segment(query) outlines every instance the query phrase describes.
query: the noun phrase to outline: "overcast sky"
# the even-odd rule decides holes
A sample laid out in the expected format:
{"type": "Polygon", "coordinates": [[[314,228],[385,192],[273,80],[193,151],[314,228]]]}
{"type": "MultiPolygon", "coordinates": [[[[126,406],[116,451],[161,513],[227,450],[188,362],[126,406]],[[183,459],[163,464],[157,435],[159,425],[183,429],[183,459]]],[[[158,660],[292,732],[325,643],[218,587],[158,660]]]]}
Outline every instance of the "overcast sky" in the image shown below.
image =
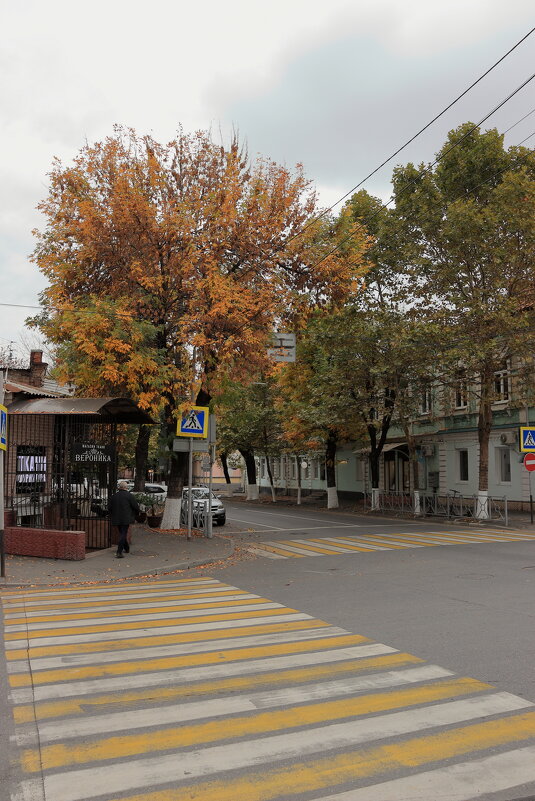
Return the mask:
{"type": "MultiPolygon", "coordinates": [[[[253,155],[259,152],[289,166],[301,161],[325,205],[332,204],[453,99],[535,25],[534,0],[402,0],[270,0],[207,0],[195,3],[178,0],[94,0],[89,4],[66,0],[1,0],[0,101],[1,115],[0,302],[35,305],[45,281],[28,257],[33,248],[32,229],[43,224],[35,207],[47,192],[47,172],[55,155],[68,163],[87,139],[91,142],[110,134],[114,123],[126,124],[165,142],[171,139],[179,122],[188,130],[210,127],[219,135],[237,127],[253,155]]],[[[476,122],[534,72],[535,33],[506,60],[507,61],[364,187],[387,200],[392,167],[397,163],[430,161],[450,129],[467,120],[476,122]]],[[[503,131],[535,107],[535,80],[486,123],[503,131]]],[[[0,307],[0,346],[23,337],[24,319],[33,310],[0,307]]],[[[507,135],[507,144],[516,143],[535,130],[535,113],[507,135]]]]}

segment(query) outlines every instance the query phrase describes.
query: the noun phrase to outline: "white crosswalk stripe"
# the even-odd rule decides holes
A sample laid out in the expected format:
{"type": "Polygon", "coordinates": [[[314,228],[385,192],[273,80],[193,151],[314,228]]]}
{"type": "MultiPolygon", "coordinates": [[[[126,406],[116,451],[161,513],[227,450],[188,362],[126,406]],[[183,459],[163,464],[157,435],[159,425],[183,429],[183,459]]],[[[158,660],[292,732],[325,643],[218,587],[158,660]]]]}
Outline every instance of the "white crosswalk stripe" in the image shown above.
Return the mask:
{"type": "Polygon", "coordinates": [[[361,533],[355,535],[306,538],[302,537],[289,539],[267,540],[253,543],[248,549],[256,555],[272,559],[281,559],[342,554],[361,555],[367,551],[413,548],[453,545],[471,545],[481,543],[529,541],[535,539],[535,534],[523,532],[472,530],[467,531],[415,532],[402,532],[391,534],[361,533]]]}
{"type": "MultiPolygon", "coordinates": [[[[188,580],[3,593],[5,649],[15,734],[11,743],[21,769],[12,771],[10,801],[157,801],[279,801],[303,798],[328,801],[466,801],[535,781],[535,707],[531,702],[471,678],[455,676],[452,671],[259,596],[214,580],[188,580]]],[[[301,539],[299,545],[342,548],[370,537],[315,540],[301,539]]],[[[407,547],[415,547],[413,534],[407,536],[407,547]]],[[[435,535],[428,535],[426,544],[434,546],[435,535]]]]}

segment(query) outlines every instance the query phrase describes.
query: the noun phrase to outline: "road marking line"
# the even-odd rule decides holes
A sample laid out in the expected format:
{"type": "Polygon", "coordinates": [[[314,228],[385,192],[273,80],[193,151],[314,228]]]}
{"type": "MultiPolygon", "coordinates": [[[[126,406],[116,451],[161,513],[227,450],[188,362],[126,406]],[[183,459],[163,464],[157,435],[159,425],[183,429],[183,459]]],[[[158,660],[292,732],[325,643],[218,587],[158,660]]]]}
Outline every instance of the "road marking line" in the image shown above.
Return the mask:
{"type": "MultiPolygon", "coordinates": [[[[131,616],[122,616],[111,619],[109,623],[92,625],[91,620],[76,620],[76,627],[72,626],[73,621],[54,621],[54,628],[48,628],[51,623],[33,623],[26,626],[18,625],[12,625],[6,626],[6,639],[20,633],[23,637],[43,636],[43,632],[56,633],[61,629],[72,630],[72,632],[81,633],[85,630],[90,631],[106,630],[104,626],[109,626],[108,630],[115,628],[124,628],[129,627],[133,628],[142,627],[144,623],[159,622],[170,619],[176,623],[177,620],[185,620],[190,617],[199,618],[216,614],[213,606],[203,610],[199,609],[183,611],[178,616],[175,611],[157,612],[150,614],[136,615],[133,622],[131,616]]],[[[260,600],[241,604],[234,603],[230,606],[220,608],[222,613],[238,613],[254,610],[284,608],[281,604],[260,600]]]]}
{"type": "Polygon", "coordinates": [[[413,801],[428,801],[432,798],[445,798],[457,801],[466,801],[503,790],[510,790],[535,780],[535,745],[511,751],[425,772],[338,794],[323,797],[317,801],[398,801],[404,798],[413,801]]]}
{"type": "MultiPolygon", "coordinates": [[[[128,688],[134,688],[162,686],[170,682],[189,682],[225,676],[236,676],[285,668],[349,660],[393,653],[397,649],[378,643],[316,652],[281,656],[211,665],[205,665],[202,670],[198,667],[164,670],[151,673],[134,674],[128,677],[128,688]]],[[[11,695],[14,703],[27,703],[28,699],[26,693],[31,692],[35,701],[58,699],[93,693],[124,691],[125,676],[92,679],[81,681],[74,681],[35,686],[31,690],[13,689],[11,695]]]]}
{"type": "MultiPolygon", "coordinates": [[[[254,766],[258,764],[290,759],[329,750],[402,735],[443,725],[449,725],[492,715],[520,710],[533,705],[508,693],[497,693],[491,695],[431,705],[420,708],[341,723],[337,723],[299,731],[249,740],[246,748],[238,748],[235,743],[213,746],[181,753],[178,759],[176,753],[89,768],[83,768],[65,773],[43,775],[43,781],[46,795],[55,801],[86,801],[88,786],[94,796],[103,795],[109,798],[111,793],[125,793],[130,790],[178,781],[187,776],[191,779],[216,773],[254,766]]],[[[402,753],[405,746],[406,759],[413,765],[417,759],[404,744],[396,746],[402,753]]],[[[444,759],[443,752],[431,745],[425,750],[436,759],[444,759]]],[[[535,732],[535,714],[531,713],[529,722],[525,727],[531,734],[535,732]]],[[[457,732],[447,732],[455,742],[455,754],[461,748],[457,732]]],[[[501,731],[499,720],[492,720],[493,731],[501,731]]],[[[508,729],[508,735],[518,739],[518,728],[513,735],[508,729]]],[[[337,757],[330,754],[331,761],[337,757]]],[[[384,770],[384,758],[381,763],[384,770]]]]}
{"type": "Polygon", "coordinates": [[[314,792],[317,801],[399,801],[403,798],[412,801],[429,801],[441,798],[448,801],[467,801],[482,794],[518,786],[532,780],[535,773],[535,746],[522,748],[463,764],[405,777],[399,780],[354,789],[347,792],[320,798],[316,795],[320,790],[384,774],[387,769],[408,769],[425,765],[439,759],[451,758],[523,739],[535,735],[535,718],[532,712],[493,721],[486,721],[423,737],[415,737],[400,743],[376,746],[299,762],[288,767],[279,767],[266,771],[256,771],[243,777],[209,781],[162,790],[122,797],[122,801],[187,801],[196,797],[205,801],[235,801],[240,798],[249,801],[274,801],[279,798],[314,792]],[[454,795],[458,787],[462,794],[454,795]]]}
{"type": "Polygon", "coordinates": [[[299,555],[310,556],[310,550],[297,546],[289,544],[292,541],[286,541],[282,540],[282,541],[269,541],[265,544],[281,549],[280,550],[285,550],[294,555],[296,554],[299,555]],[[277,544],[280,542],[281,545],[277,544]]]}
{"type": "Polygon", "coordinates": [[[228,522],[238,522],[253,526],[260,526],[263,528],[268,528],[272,530],[279,531],[284,529],[277,528],[273,528],[272,524],[264,524],[241,519],[227,516],[228,522]]]}
{"type": "Polygon", "coordinates": [[[178,601],[165,599],[163,603],[158,599],[142,603],[128,603],[110,606],[96,606],[90,611],[82,610],[78,612],[66,613],[64,609],[56,610],[48,608],[44,614],[42,610],[28,613],[24,617],[20,617],[21,611],[4,615],[8,625],[14,625],[25,620],[32,622],[54,622],[58,620],[82,620],[97,617],[104,619],[119,616],[122,612],[129,611],[138,612],[142,610],[148,612],[154,610],[173,610],[177,611],[194,607],[199,608],[216,608],[247,600],[253,601],[260,598],[256,594],[241,592],[225,595],[222,599],[221,596],[187,599],[178,601]]]}
{"type": "Polygon", "coordinates": [[[168,591],[158,590],[151,592],[139,592],[135,594],[127,592],[117,596],[112,595],[96,595],[87,601],[87,596],[82,600],[58,598],[53,600],[44,600],[37,604],[32,600],[20,602],[3,601],[5,608],[10,610],[20,608],[26,611],[32,611],[49,607],[58,608],[62,605],[79,608],[87,607],[92,608],[95,603],[105,602],[111,605],[115,603],[123,603],[129,600],[160,598],[177,599],[199,597],[214,597],[221,594],[243,592],[239,588],[223,584],[219,586],[197,588],[189,590],[173,589],[168,591]]]}
{"type": "Polygon", "coordinates": [[[345,634],[331,637],[325,637],[305,641],[281,643],[244,648],[235,648],[228,651],[211,649],[210,653],[196,653],[178,656],[151,658],[144,649],[138,649],[136,660],[113,662],[106,664],[92,664],[81,667],[68,667],[40,670],[32,665],[32,673],[11,673],[8,678],[11,688],[18,688],[28,686],[36,687],[59,682],[77,682],[95,677],[128,676],[187,668],[194,666],[198,669],[206,666],[219,665],[273,656],[304,653],[324,648],[341,648],[368,642],[368,638],[359,635],[345,634]]]}
{"type": "MultiPolygon", "coordinates": [[[[108,651],[102,649],[96,658],[93,653],[73,654],[68,657],[68,667],[88,665],[95,667],[96,660],[99,667],[111,662],[142,660],[190,654],[201,653],[208,651],[221,651],[233,649],[257,647],[262,645],[313,640],[338,636],[354,636],[344,629],[332,626],[332,627],[313,628],[297,631],[290,629],[279,633],[253,634],[227,639],[213,639],[195,643],[163,645],[159,647],[142,643],[142,647],[118,651],[114,650],[108,651]]],[[[64,656],[54,656],[38,658],[31,655],[30,659],[32,671],[59,669],[67,667],[64,656]]],[[[20,667],[27,667],[27,659],[8,663],[8,673],[21,672],[20,667]]]]}
{"type": "MultiPolygon", "coordinates": [[[[283,549],[261,542],[254,547],[257,549],[263,549],[267,552],[271,552],[281,558],[287,558],[289,552],[283,549]]],[[[299,557],[304,555],[300,554],[290,554],[293,556],[299,557]]]]}
{"type": "MultiPolygon", "coordinates": [[[[267,623],[282,621],[301,620],[312,620],[311,616],[281,607],[280,609],[266,610],[260,609],[254,612],[247,612],[239,616],[226,614],[190,621],[186,624],[180,623],[176,625],[172,619],[168,624],[164,621],[145,622],[138,625],[123,625],[119,631],[113,626],[108,625],[102,630],[97,627],[92,633],[87,627],[81,630],[73,629],[75,633],[50,636],[42,636],[42,631],[32,635],[27,647],[67,644],[74,643],[104,642],[110,640],[129,639],[134,632],[136,637],[149,637],[155,634],[160,635],[208,631],[228,628],[228,621],[232,621],[232,628],[245,627],[267,623]]],[[[20,635],[14,635],[12,639],[4,644],[5,650],[21,648],[20,635]]]]}
{"type": "Polygon", "coordinates": [[[87,715],[89,711],[98,710],[101,706],[110,707],[123,707],[128,704],[154,703],[156,700],[163,701],[185,697],[188,701],[193,696],[213,695],[219,692],[235,692],[239,690],[246,691],[256,687],[268,687],[271,691],[276,685],[305,683],[320,679],[330,679],[334,676],[348,674],[352,677],[354,673],[420,664],[424,660],[411,654],[394,652],[374,657],[368,657],[294,667],[285,669],[283,665],[273,665],[268,660],[264,672],[260,671],[256,674],[219,678],[215,677],[206,682],[199,681],[198,674],[191,684],[169,685],[157,688],[151,687],[133,691],[129,690],[121,695],[115,693],[75,698],[70,700],[38,702],[34,704],[31,691],[16,691],[29,694],[29,698],[24,700],[24,706],[17,706],[12,710],[16,724],[72,715],[87,715]]]}
{"type": "MultiPolygon", "coordinates": [[[[289,707],[281,710],[260,711],[253,717],[245,715],[219,720],[211,720],[186,726],[170,727],[143,733],[127,734],[123,732],[119,736],[104,737],[80,744],[68,745],[64,744],[43,746],[37,749],[25,749],[21,756],[23,770],[33,772],[114,759],[123,759],[165,750],[185,748],[231,738],[266,735],[277,731],[279,738],[285,730],[325,723],[332,727],[334,721],[380,713],[395,709],[408,709],[414,706],[484,691],[491,689],[490,685],[468,678],[457,678],[395,691],[289,707]]],[[[246,712],[255,711],[251,704],[247,704],[246,712]]]]}
{"type": "Polygon", "coordinates": [[[358,545],[355,545],[356,540],[349,537],[328,537],[325,539],[331,540],[334,542],[338,542],[346,548],[350,550],[365,551],[388,551],[389,549],[383,545],[366,545],[366,547],[362,547],[358,545]]]}
{"type": "MultiPolygon", "coordinates": [[[[90,715],[80,719],[62,720],[39,724],[39,742],[43,744],[71,738],[144,728],[233,714],[249,710],[253,711],[279,706],[325,700],[326,698],[353,694],[450,677],[452,672],[434,665],[373,674],[369,676],[348,678],[243,695],[234,695],[196,702],[182,703],[177,705],[152,707],[99,715],[90,715]]],[[[21,746],[30,744],[37,738],[33,723],[28,729],[18,728],[17,741],[21,746]]]]}
{"type": "Polygon", "coordinates": [[[263,557],[275,560],[280,559],[284,559],[285,557],[271,551],[266,548],[263,549],[255,547],[248,547],[247,550],[252,553],[263,557]]]}
{"type": "Polygon", "coordinates": [[[290,541],[281,541],[285,545],[292,545],[292,543],[298,543],[297,547],[307,550],[314,554],[335,555],[342,552],[341,549],[334,546],[325,545],[323,548],[313,544],[315,541],[311,539],[294,539],[290,541]]]}
{"type": "MultiPolygon", "coordinates": [[[[121,594],[126,588],[129,592],[138,588],[147,591],[147,583],[129,583],[102,582],[96,586],[92,585],[88,588],[74,591],[66,587],[62,588],[39,590],[30,588],[14,591],[2,591],[2,597],[15,599],[19,597],[46,598],[84,597],[103,592],[121,594]]],[[[220,580],[209,578],[199,578],[195,579],[182,579],[170,581],[157,581],[151,582],[151,586],[166,588],[203,586],[208,585],[221,585],[220,580]]]]}
{"type": "Polygon", "coordinates": [[[330,628],[330,624],[317,619],[305,619],[293,621],[260,625],[252,625],[242,628],[236,626],[224,630],[200,631],[183,634],[151,636],[149,632],[146,637],[130,637],[124,640],[112,639],[87,643],[79,642],[73,645],[55,645],[7,651],[6,656],[8,661],[23,659],[76,654],[91,654],[114,651],[120,652],[136,646],[150,648],[156,646],[186,643],[208,642],[216,640],[223,641],[234,637],[241,638],[243,642],[256,635],[273,634],[325,628],[330,628]]]}

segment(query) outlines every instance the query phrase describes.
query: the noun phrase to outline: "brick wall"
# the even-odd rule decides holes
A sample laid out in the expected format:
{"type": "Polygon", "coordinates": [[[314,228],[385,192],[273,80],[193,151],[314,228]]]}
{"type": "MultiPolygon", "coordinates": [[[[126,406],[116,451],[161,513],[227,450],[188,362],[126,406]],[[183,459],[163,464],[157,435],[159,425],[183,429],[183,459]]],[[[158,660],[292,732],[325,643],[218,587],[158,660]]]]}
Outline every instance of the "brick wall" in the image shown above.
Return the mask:
{"type": "Polygon", "coordinates": [[[5,544],[5,550],[7,554],[69,560],[85,560],[85,546],[86,534],[82,531],[67,531],[7,526],[5,530],[4,540],[5,544]]]}

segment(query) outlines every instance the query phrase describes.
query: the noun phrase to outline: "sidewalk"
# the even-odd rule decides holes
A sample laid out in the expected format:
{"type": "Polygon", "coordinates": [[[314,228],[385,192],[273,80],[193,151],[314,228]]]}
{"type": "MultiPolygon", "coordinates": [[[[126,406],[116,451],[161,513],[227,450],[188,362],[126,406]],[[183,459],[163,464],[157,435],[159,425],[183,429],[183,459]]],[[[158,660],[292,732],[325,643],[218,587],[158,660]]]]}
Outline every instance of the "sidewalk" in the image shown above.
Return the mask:
{"type": "Polygon", "coordinates": [[[181,569],[188,569],[227,558],[235,551],[232,539],[217,535],[210,539],[203,537],[195,536],[189,541],[181,534],[157,532],[142,525],[133,525],[131,529],[132,538],[131,551],[121,559],[115,559],[116,547],[88,553],[85,560],[71,561],[6,555],[6,579],[0,578],[0,587],[38,585],[100,582],[159,574],[181,569]]]}

